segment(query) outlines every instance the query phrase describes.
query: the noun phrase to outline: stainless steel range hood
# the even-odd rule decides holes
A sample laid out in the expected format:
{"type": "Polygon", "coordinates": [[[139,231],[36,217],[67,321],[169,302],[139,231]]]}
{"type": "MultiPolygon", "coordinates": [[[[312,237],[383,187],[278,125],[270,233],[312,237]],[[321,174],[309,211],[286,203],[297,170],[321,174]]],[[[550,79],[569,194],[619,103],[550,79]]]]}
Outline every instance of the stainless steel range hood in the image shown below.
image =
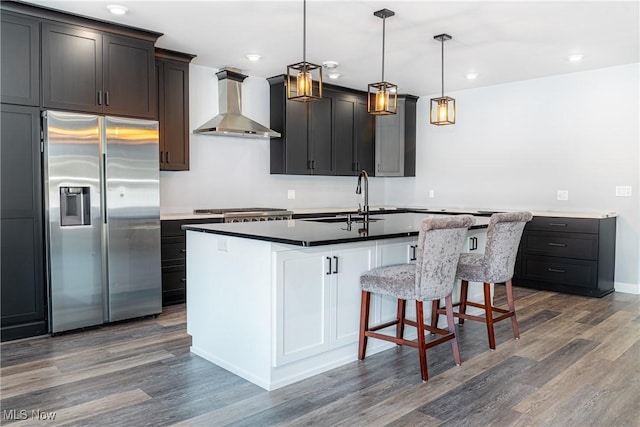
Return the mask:
{"type": "Polygon", "coordinates": [[[241,114],[241,97],[242,93],[241,88],[242,83],[247,76],[240,73],[239,69],[229,67],[225,67],[216,74],[218,78],[219,100],[219,114],[197,128],[192,133],[199,134],[242,137],[257,138],[268,138],[279,137],[282,135],[241,114]]]}

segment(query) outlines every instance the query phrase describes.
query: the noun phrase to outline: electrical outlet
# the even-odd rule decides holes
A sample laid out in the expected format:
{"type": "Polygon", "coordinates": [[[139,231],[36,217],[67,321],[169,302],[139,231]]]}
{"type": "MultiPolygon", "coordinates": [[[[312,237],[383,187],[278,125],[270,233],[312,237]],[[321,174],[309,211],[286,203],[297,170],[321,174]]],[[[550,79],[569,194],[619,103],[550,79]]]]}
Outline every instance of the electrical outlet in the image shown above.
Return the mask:
{"type": "Polygon", "coordinates": [[[429,193],[428,197],[430,198],[434,198],[435,196],[434,190],[432,188],[430,191],[429,189],[429,193]]]}
{"type": "Polygon", "coordinates": [[[569,199],[569,194],[568,190],[557,190],[557,200],[564,201],[570,200],[569,199]]]}
{"type": "Polygon", "coordinates": [[[218,251],[228,252],[229,251],[228,240],[229,239],[219,239],[218,242],[218,251]]]}
{"type": "Polygon", "coordinates": [[[615,190],[615,195],[618,197],[631,197],[632,195],[632,187],[630,186],[616,186],[615,190]]]}
{"type": "Polygon", "coordinates": [[[291,189],[292,190],[288,190],[287,197],[291,200],[296,198],[296,195],[295,190],[291,189]]]}

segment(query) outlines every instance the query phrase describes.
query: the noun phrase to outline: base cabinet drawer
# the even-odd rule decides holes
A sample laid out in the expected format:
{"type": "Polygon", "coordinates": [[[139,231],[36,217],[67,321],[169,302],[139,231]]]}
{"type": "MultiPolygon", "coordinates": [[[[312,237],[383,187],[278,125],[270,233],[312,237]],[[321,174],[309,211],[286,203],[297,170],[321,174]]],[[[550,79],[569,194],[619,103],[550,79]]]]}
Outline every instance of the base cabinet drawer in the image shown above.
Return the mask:
{"type": "Polygon", "coordinates": [[[595,261],[590,261],[551,257],[531,256],[523,255],[522,272],[523,278],[573,286],[578,286],[590,288],[596,288],[597,265],[595,261]]]}
{"type": "Polygon", "coordinates": [[[163,236],[161,243],[161,258],[163,266],[181,264],[185,264],[186,254],[186,245],[184,237],[172,237],[164,238],[163,236]]]}
{"type": "Polygon", "coordinates": [[[562,232],[573,233],[590,233],[597,234],[599,231],[599,224],[600,220],[596,219],[578,218],[546,217],[537,216],[533,218],[526,226],[526,230],[531,231],[537,230],[538,231],[562,232]]]}
{"type": "Polygon", "coordinates": [[[534,232],[529,232],[524,234],[522,242],[522,249],[524,254],[549,256],[590,260],[596,260],[598,249],[598,236],[594,234],[570,233],[534,232]]]}
{"type": "Polygon", "coordinates": [[[186,298],[186,273],[185,266],[162,267],[162,287],[163,305],[175,304],[185,302],[186,298]]]}

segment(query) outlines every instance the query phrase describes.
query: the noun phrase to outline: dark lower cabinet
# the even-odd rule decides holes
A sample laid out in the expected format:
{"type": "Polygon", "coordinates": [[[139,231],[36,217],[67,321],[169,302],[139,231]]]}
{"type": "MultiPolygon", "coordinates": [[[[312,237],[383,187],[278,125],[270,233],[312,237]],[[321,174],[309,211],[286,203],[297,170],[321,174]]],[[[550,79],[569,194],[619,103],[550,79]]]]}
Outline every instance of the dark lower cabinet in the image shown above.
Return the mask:
{"type": "Polygon", "coordinates": [[[2,103],[6,103],[35,106],[40,106],[40,32],[38,20],[31,18],[12,14],[8,12],[2,11],[0,28],[1,34],[0,40],[1,44],[0,51],[2,67],[0,90],[0,98],[2,103]]]}
{"type": "Polygon", "coordinates": [[[513,283],[519,286],[590,296],[601,297],[614,291],[615,253],[616,218],[591,219],[586,218],[535,217],[525,227],[520,244],[513,283]]]}
{"type": "Polygon", "coordinates": [[[222,222],[222,219],[216,218],[196,218],[198,219],[180,220],[161,220],[161,246],[162,280],[162,302],[163,306],[184,303],[186,299],[186,232],[181,229],[182,225],[189,224],[216,223],[222,222]]]}
{"type": "Polygon", "coordinates": [[[1,270],[0,295],[1,302],[0,333],[2,340],[18,339],[47,333],[47,317],[44,272],[44,260],[41,179],[41,160],[39,130],[40,126],[39,108],[2,104],[0,108],[2,124],[1,128],[0,209],[1,270]]]}

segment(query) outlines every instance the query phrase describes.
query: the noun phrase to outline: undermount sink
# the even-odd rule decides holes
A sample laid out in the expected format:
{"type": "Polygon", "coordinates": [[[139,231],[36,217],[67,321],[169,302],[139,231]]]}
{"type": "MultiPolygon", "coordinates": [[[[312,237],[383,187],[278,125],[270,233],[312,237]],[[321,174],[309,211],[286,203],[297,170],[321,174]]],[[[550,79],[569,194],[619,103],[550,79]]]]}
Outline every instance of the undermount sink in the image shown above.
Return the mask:
{"type": "MultiPolygon", "coordinates": [[[[339,217],[333,217],[317,218],[305,219],[305,221],[317,222],[330,223],[346,223],[350,220],[348,217],[341,216],[339,217]]],[[[351,216],[351,222],[363,223],[365,219],[361,216],[351,216]]],[[[369,217],[368,222],[375,222],[384,219],[382,218],[373,218],[369,217]]]]}

